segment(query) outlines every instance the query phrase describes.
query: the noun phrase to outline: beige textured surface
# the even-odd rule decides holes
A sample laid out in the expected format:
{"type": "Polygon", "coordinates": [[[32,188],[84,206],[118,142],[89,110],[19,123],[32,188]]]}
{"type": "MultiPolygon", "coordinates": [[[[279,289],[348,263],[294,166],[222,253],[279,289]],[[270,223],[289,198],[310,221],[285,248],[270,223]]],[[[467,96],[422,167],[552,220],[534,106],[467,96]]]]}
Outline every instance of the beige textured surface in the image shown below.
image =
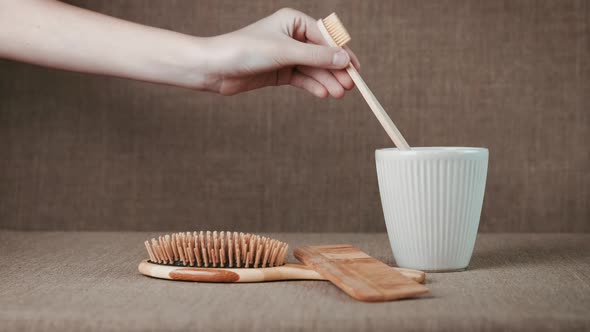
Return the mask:
{"type": "MultiPolygon", "coordinates": [[[[300,281],[259,284],[203,284],[159,280],[141,276],[136,270],[137,264],[145,255],[142,243],[149,233],[31,233],[2,231],[0,235],[0,330],[13,331],[45,330],[58,331],[129,331],[150,330],[154,331],[301,330],[367,331],[372,330],[427,330],[472,331],[478,330],[571,331],[590,329],[590,234],[481,234],[476,245],[476,251],[469,270],[461,273],[430,274],[427,285],[432,293],[420,299],[378,304],[371,304],[354,301],[329,283],[318,281],[300,281]]],[[[351,243],[389,264],[393,262],[385,234],[273,234],[276,238],[287,241],[293,246],[308,244],[351,243]]]]}
{"type": "MultiPolygon", "coordinates": [[[[237,226],[254,231],[384,231],[373,155],[375,149],[392,145],[357,91],[340,100],[320,100],[291,88],[268,89],[228,98],[203,93],[122,80],[54,71],[0,60],[0,227],[25,230],[165,230],[190,228],[198,219],[204,228],[229,228],[237,226]]],[[[489,177],[481,227],[484,231],[590,232],[590,89],[590,0],[373,0],[369,1],[203,0],[150,1],[130,0],[76,0],[76,4],[130,20],[205,37],[237,29],[284,6],[293,6],[319,18],[336,10],[352,36],[351,45],[363,63],[362,75],[412,146],[451,145],[484,146],[490,149],[489,177]]]]}

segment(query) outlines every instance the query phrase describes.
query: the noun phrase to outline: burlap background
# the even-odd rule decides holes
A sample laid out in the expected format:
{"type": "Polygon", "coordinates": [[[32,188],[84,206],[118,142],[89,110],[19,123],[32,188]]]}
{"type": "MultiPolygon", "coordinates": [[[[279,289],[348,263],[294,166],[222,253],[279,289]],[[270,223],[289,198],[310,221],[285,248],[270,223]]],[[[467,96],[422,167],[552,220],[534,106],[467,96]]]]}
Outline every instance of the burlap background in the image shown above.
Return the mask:
{"type": "MultiPolygon", "coordinates": [[[[270,89],[229,97],[143,83],[63,72],[0,60],[0,228],[24,230],[122,230],[229,229],[253,231],[384,231],[384,226],[375,173],[374,149],[392,145],[357,91],[340,100],[321,100],[291,88],[270,89]]],[[[490,166],[481,226],[482,231],[590,231],[590,154],[590,97],[590,1],[386,1],[184,1],[75,1],[77,5],[138,22],[202,36],[220,34],[243,26],[288,5],[320,18],[336,10],[352,35],[351,45],[363,63],[362,74],[413,146],[445,145],[482,146],[490,148],[490,166]]]]}

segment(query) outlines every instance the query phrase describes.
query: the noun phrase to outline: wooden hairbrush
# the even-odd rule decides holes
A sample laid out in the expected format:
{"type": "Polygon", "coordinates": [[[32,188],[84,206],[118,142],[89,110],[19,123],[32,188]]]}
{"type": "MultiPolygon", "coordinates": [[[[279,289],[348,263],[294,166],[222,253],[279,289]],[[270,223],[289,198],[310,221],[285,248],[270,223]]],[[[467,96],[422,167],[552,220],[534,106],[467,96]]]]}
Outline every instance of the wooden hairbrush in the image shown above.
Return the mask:
{"type": "MultiPolygon", "coordinates": [[[[255,282],[289,280],[328,280],[311,267],[300,264],[292,264],[286,263],[287,243],[266,237],[247,233],[207,231],[201,232],[184,232],[160,236],[144,243],[149,256],[149,260],[144,260],[140,263],[138,268],[141,273],[148,276],[162,279],[205,282],[255,282]]],[[[424,272],[416,270],[397,268],[390,268],[417,282],[423,282],[425,278],[424,272]]]]}
{"type": "MultiPolygon", "coordinates": [[[[379,102],[352,64],[349,64],[346,69],[348,73],[384,129],[395,144],[399,149],[404,150],[410,149],[409,145],[379,102]]],[[[333,47],[344,47],[351,39],[349,34],[335,13],[333,13],[324,19],[318,20],[317,24],[319,29],[327,43],[333,47]]]]}

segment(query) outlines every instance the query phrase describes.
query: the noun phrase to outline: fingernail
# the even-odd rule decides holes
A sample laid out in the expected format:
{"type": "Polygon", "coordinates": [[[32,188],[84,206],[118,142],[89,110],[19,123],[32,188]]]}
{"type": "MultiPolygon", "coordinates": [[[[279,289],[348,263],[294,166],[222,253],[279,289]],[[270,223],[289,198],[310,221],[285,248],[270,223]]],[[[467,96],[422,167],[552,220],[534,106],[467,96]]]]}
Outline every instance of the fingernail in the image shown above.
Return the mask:
{"type": "Polygon", "coordinates": [[[332,60],[332,64],[335,66],[340,67],[346,66],[349,62],[350,60],[349,56],[347,52],[343,50],[340,51],[336,53],[335,53],[332,60]]]}

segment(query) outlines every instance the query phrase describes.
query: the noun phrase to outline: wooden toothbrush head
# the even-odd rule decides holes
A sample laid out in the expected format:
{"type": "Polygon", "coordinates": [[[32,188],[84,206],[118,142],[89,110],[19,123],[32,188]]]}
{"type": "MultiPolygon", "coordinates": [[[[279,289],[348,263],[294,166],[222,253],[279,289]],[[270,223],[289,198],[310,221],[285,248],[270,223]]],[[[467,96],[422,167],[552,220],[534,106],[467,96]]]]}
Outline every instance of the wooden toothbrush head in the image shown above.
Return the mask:
{"type": "Polygon", "coordinates": [[[337,46],[342,47],[346,45],[351,39],[351,37],[338,17],[335,12],[321,20],[326,30],[331,38],[337,46]]]}

